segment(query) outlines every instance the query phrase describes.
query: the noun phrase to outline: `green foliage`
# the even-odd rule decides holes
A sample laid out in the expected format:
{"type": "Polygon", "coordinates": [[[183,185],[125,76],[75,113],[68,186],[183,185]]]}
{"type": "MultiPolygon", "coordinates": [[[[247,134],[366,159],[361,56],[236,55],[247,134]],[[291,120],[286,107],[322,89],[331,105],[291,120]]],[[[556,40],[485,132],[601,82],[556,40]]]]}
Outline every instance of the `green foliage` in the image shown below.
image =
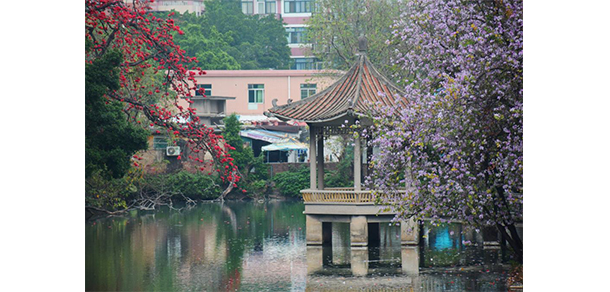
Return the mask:
{"type": "Polygon", "coordinates": [[[310,181],[310,172],[308,167],[302,167],[300,168],[291,168],[287,171],[278,173],[273,177],[276,187],[282,195],[292,197],[301,197],[300,191],[304,189],[308,189],[310,181]]]}
{"type": "Polygon", "coordinates": [[[309,26],[307,36],[309,42],[313,43],[313,55],[334,69],[346,70],[354,64],[358,46],[358,38],[362,33],[367,39],[368,46],[367,55],[384,76],[391,76],[391,73],[397,73],[389,57],[395,49],[395,45],[387,42],[392,36],[392,24],[400,18],[400,6],[392,1],[339,0],[316,0],[317,11],[308,21],[309,26]]]}
{"type": "Polygon", "coordinates": [[[267,181],[265,180],[255,180],[253,181],[247,185],[246,189],[249,190],[249,194],[252,196],[256,196],[258,197],[262,196],[267,192],[268,186],[267,181]]]}
{"type": "Polygon", "coordinates": [[[86,179],[85,196],[86,205],[112,211],[122,210],[127,208],[127,198],[138,190],[137,186],[141,171],[132,167],[123,177],[117,178],[106,178],[101,170],[96,170],[86,179]]]}
{"type": "MultiPolygon", "coordinates": [[[[224,119],[225,128],[223,132],[223,137],[228,144],[235,148],[234,150],[228,150],[229,153],[233,159],[233,163],[238,167],[242,175],[242,182],[247,185],[257,181],[266,180],[268,177],[268,166],[263,161],[263,156],[254,157],[252,148],[244,143],[239,133],[241,124],[235,114],[232,114],[224,119]]],[[[249,191],[252,193],[253,189],[249,191]]]]}
{"type": "Polygon", "coordinates": [[[213,177],[199,173],[194,174],[184,171],[175,173],[155,175],[145,175],[139,185],[139,186],[144,192],[153,193],[164,193],[171,194],[174,196],[181,194],[193,200],[207,200],[216,199],[222,191],[219,184],[219,180],[217,177],[213,177]]]}
{"type": "Polygon", "coordinates": [[[447,249],[443,250],[429,250],[425,251],[424,266],[432,267],[430,266],[441,267],[454,266],[460,263],[459,261],[463,256],[458,249],[447,249]]]}
{"type": "Polygon", "coordinates": [[[353,187],[353,167],[354,155],[353,146],[344,147],[345,151],[343,156],[337,165],[337,169],[333,171],[329,171],[325,173],[325,187],[353,187]]]}
{"type": "Polygon", "coordinates": [[[207,70],[237,70],[241,69],[240,64],[231,56],[226,52],[231,48],[229,44],[232,40],[230,36],[226,36],[219,32],[214,26],[204,29],[202,24],[198,23],[196,18],[186,18],[190,20],[185,22],[181,27],[185,35],[176,35],[174,41],[180,45],[181,49],[185,50],[187,55],[195,57],[207,70]]]}
{"type": "Polygon", "coordinates": [[[86,178],[90,177],[95,171],[99,171],[99,175],[105,178],[121,178],[131,167],[130,157],[138,150],[147,149],[147,142],[148,132],[128,122],[127,117],[123,111],[122,104],[116,101],[110,101],[104,95],[110,90],[115,90],[119,89],[118,66],[122,61],[122,55],[116,51],[111,51],[90,64],[86,64],[85,93],[85,164],[86,178]]]}
{"type": "MultiPolygon", "coordinates": [[[[310,172],[309,167],[292,167],[287,171],[276,174],[273,178],[276,187],[282,195],[293,197],[301,197],[300,191],[310,187],[310,172]]],[[[353,187],[353,172],[352,174],[354,155],[353,146],[350,146],[350,143],[345,143],[345,150],[335,170],[331,170],[325,169],[324,180],[325,187],[353,187]]]]}
{"type": "Polygon", "coordinates": [[[197,57],[199,64],[203,69],[212,70],[225,69],[229,70],[240,69],[288,69],[290,61],[290,50],[287,44],[286,33],[281,20],[276,19],[273,15],[246,15],[242,13],[240,1],[231,0],[227,1],[213,0],[206,2],[206,12],[198,18],[194,13],[177,14],[173,17],[184,32],[184,35],[175,35],[175,42],[192,57],[197,57]]]}

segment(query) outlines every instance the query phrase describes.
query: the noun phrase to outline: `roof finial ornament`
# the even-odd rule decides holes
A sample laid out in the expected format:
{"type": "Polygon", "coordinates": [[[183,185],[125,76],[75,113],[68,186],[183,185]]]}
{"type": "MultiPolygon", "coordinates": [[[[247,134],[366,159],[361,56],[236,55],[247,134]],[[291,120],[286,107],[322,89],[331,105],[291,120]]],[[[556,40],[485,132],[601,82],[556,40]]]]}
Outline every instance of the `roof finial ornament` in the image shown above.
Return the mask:
{"type": "Polygon", "coordinates": [[[358,38],[358,49],[360,54],[366,54],[367,49],[368,49],[367,39],[362,33],[358,38]]]}

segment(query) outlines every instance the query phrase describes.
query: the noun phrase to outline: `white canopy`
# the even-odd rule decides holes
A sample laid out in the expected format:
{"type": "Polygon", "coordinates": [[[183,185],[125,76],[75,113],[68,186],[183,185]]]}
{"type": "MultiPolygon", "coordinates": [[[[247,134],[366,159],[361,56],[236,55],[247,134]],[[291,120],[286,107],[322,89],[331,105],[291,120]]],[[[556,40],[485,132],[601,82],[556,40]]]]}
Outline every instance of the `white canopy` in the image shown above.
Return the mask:
{"type": "Polygon", "coordinates": [[[282,142],[275,143],[268,145],[262,147],[261,150],[264,151],[275,151],[302,150],[307,150],[309,146],[305,144],[291,139],[290,140],[282,142]]]}

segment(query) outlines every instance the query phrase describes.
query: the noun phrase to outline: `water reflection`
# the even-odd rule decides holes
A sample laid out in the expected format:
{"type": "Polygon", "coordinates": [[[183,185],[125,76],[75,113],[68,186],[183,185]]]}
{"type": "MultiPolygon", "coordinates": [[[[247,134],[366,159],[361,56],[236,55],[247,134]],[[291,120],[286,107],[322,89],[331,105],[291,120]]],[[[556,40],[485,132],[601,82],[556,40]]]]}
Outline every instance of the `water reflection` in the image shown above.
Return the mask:
{"type": "Polygon", "coordinates": [[[246,203],[205,204],[183,212],[164,210],[156,212],[132,212],[128,216],[86,221],[86,291],[334,291],[338,290],[390,288],[399,291],[505,291],[506,268],[499,264],[507,255],[500,250],[484,250],[482,233],[455,225],[436,227],[423,225],[422,240],[419,246],[400,246],[400,227],[383,224],[378,225],[379,237],[366,247],[350,248],[349,223],[332,224],[332,246],[306,246],[304,204],[296,202],[261,203],[246,203]],[[497,256],[486,263],[486,253],[497,256]]]}

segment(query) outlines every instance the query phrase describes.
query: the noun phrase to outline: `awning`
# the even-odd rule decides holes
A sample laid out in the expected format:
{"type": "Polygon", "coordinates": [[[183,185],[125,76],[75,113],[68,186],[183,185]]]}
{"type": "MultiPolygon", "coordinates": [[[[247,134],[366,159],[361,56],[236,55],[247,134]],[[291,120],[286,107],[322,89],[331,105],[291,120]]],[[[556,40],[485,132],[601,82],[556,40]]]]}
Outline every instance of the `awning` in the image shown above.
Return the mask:
{"type": "Polygon", "coordinates": [[[240,131],[240,136],[256,140],[259,140],[271,143],[276,143],[285,141],[291,137],[297,136],[299,134],[295,134],[280,132],[269,131],[261,129],[254,129],[250,130],[244,130],[240,131]]]}
{"type": "Polygon", "coordinates": [[[261,150],[264,151],[278,151],[299,150],[307,150],[308,146],[305,144],[291,139],[290,141],[281,142],[268,145],[262,147],[261,150]]]}
{"type": "Polygon", "coordinates": [[[240,123],[245,124],[250,124],[253,122],[276,122],[280,120],[274,117],[268,117],[264,115],[238,115],[238,119],[240,123]]]}

